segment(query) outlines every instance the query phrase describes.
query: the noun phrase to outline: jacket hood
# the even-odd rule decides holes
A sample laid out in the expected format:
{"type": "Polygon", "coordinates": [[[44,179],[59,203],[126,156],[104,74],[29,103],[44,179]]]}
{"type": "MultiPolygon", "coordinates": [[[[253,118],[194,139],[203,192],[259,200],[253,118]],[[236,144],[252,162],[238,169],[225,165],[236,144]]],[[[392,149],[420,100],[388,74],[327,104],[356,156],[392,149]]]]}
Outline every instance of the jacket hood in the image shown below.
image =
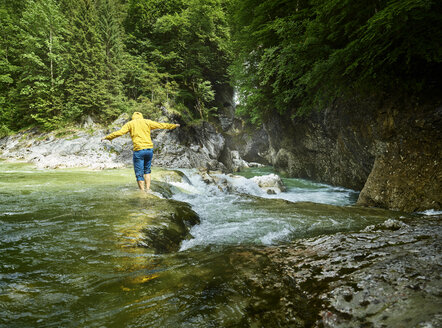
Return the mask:
{"type": "Polygon", "coordinates": [[[132,120],[139,119],[143,119],[143,115],[139,112],[134,112],[132,116],[132,120]]]}

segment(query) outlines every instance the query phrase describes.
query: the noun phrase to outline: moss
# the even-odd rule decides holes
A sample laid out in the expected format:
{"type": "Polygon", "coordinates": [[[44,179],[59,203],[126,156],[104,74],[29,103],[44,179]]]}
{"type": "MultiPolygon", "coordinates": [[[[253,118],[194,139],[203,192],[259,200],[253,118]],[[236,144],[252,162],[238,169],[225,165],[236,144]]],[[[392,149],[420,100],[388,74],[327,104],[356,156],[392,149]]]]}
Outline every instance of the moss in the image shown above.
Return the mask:
{"type": "Polygon", "coordinates": [[[144,234],[143,243],[144,246],[153,250],[157,253],[166,253],[178,251],[182,241],[191,237],[189,231],[192,226],[200,222],[198,215],[194,212],[188,204],[173,200],[157,199],[151,199],[149,205],[150,211],[146,214],[144,219],[147,224],[142,230],[144,234]]]}

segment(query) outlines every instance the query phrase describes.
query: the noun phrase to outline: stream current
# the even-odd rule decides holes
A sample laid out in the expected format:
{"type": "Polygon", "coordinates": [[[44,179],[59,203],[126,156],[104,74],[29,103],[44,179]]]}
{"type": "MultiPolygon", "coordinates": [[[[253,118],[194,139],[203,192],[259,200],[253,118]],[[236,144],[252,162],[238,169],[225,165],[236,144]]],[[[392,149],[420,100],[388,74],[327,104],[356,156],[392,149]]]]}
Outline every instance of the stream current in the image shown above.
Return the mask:
{"type": "Polygon", "coordinates": [[[178,253],[156,255],[134,244],[133,232],[137,230],[133,218],[143,211],[139,198],[144,196],[136,190],[131,169],[95,171],[82,169],[38,170],[27,164],[0,162],[0,327],[249,327],[247,303],[253,291],[239,279],[238,268],[229,256],[234,250],[286,243],[294,239],[346,231],[356,231],[368,225],[381,222],[396,215],[386,211],[366,216],[349,207],[357,200],[357,192],[299,179],[282,178],[288,191],[277,195],[267,195],[248,178],[271,173],[270,168],[252,169],[241,173],[242,177],[232,180],[233,192],[225,193],[215,186],[205,184],[193,170],[183,170],[188,182],[172,183],[173,198],[190,204],[202,221],[191,229],[192,238],[183,242],[178,253]],[[299,204],[295,211],[274,199],[282,199],[299,204]]]}

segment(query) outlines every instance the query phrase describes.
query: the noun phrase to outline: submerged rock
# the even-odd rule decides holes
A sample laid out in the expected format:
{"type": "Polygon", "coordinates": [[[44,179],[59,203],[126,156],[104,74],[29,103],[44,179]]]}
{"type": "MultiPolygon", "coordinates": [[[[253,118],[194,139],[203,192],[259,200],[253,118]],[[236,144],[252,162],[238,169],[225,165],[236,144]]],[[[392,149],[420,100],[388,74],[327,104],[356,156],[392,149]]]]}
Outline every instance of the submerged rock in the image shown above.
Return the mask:
{"type": "Polygon", "coordinates": [[[161,198],[155,195],[155,192],[162,191],[155,182],[152,186],[153,193],[147,193],[141,192],[130,202],[134,202],[134,210],[130,214],[128,218],[123,225],[119,227],[119,234],[123,236],[122,241],[122,247],[144,247],[149,249],[155,253],[168,253],[178,251],[183,240],[191,238],[190,229],[193,226],[200,223],[199,217],[191,208],[188,204],[174,200],[161,198]]]}
{"type": "Polygon", "coordinates": [[[157,253],[165,253],[178,251],[183,240],[191,238],[189,231],[192,226],[200,223],[199,217],[191,208],[188,204],[171,200],[167,200],[167,202],[161,206],[155,206],[154,209],[145,214],[146,225],[142,231],[144,235],[142,242],[142,246],[153,249],[157,253]]]}

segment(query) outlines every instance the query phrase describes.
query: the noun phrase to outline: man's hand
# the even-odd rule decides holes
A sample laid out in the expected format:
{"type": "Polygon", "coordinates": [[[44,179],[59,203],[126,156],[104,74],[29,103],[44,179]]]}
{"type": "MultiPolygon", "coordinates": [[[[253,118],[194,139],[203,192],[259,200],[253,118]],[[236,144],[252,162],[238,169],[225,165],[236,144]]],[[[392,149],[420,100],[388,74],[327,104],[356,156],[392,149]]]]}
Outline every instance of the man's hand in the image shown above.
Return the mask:
{"type": "Polygon", "coordinates": [[[101,142],[106,141],[104,140],[109,140],[104,137],[102,139],[101,137],[101,142]]]}
{"type": "Polygon", "coordinates": [[[180,127],[180,124],[176,124],[176,127],[180,127]]]}

